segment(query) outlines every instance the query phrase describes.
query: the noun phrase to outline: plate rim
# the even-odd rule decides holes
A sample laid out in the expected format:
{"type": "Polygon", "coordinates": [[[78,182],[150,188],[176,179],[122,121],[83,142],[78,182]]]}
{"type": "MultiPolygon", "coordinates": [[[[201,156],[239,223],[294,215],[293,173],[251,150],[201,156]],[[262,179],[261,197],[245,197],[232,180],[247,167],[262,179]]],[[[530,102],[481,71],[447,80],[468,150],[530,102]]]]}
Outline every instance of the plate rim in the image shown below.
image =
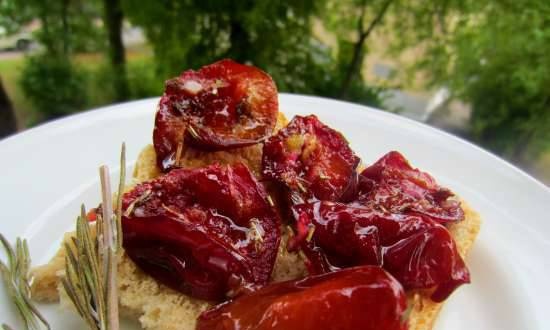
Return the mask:
{"type": "MultiPolygon", "coordinates": [[[[396,126],[392,129],[403,129],[408,130],[422,138],[433,138],[442,139],[448,143],[449,152],[456,147],[460,154],[464,154],[477,168],[481,168],[485,164],[489,164],[500,169],[504,173],[543,201],[542,210],[546,214],[546,201],[550,201],[550,189],[520,169],[495,155],[461,138],[419,122],[388,112],[359,104],[320,97],[291,94],[280,94],[281,111],[285,112],[294,113],[301,108],[301,113],[314,113],[320,116],[326,114],[334,119],[342,118],[343,122],[353,122],[354,114],[362,118],[370,118],[381,123],[379,127],[383,130],[387,127],[396,126]],[[316,107],[326,108],[317,111],[316,107]],[[536,185],[531,184],[534,180],[536,185]]],[[[12,136],[7,139],[7,144],[0,140],[0,152],[24,147],[26,143],[32,143],[50,135],[64,135],[68,132],[77,131],[89,121],[93,124],[121,120],[132,120],[147,121],[151,125],[158,97],[143,99],[100,107],[41,124],[36,127],[12,136]]],[[[530,314],[533,324],[544,328],[546,316],[537,309],[530,314]]],[[[489,191],[480,185],[479,192],[484,193],[489,191]]],[[[547,255],[547,251],[542,249],[541,258],[547,255]]],[[[127,125],[127,131],[134,130],[132,125],[127,125]]],[[[481,244],[480,236],[474,247],[481,244]]],[[[513,204],[512,208],[521,209],[513,204]]],[[[529,298],[530,302],[535,301],[526,296],[521,296],[529,298]]],[[[488,204],[491,209],[495,205],[488,204]]],[[[523,320],[528,320],[524,315],[523,320]]],[[[487,233],[486,229],[481,231],[487,233]]]]}
{"type": "MultiPolygon", "coordinates": [[[[317,100],[330,103],[339,104],[343,106],[355,108],[361,107],[369,110],[380,116],[396,120],[400,120],[412,125],[444,136],[469,147],[487,156],[503,165],[536,186],[550,197],[550,187],[522,169],[489,150],[483,148],[465,139],[436,127],[400,115],[392,112],[362,104],[325,97],[312,95],[288,93],[279,93],[279,98],[291,98],[317,100]]],[[[160,96],[159,96],[123,102],[106,105],[75,113],[56,119],[48,121],[8,136],[0,140],[0,151],[5,147],[11,144],[16,143],[21,139],[30,138],[47,130],[64,124],[65,121],[82,120],[92,116],[103,115],[118,107],[127,108],[132,104],[145,103],[159,99],[160,96]]]]}

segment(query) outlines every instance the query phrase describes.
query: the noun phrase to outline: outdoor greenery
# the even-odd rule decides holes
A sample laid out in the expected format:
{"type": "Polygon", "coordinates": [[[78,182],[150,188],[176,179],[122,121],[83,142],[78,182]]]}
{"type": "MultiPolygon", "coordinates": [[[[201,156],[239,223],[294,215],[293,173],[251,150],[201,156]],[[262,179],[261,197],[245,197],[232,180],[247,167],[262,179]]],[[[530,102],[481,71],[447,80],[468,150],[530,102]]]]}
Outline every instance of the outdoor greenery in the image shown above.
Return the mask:
{"type": "MultiPolygon", "coordinates": [[[[174,76],[187,68],[196,68],[222,58],[230,58],[243,63],[251,63],[270,73],[281,91],[330,96],[336,96],[344,77],[338,57],[333,55],[333,49],[323,44],[313,36],[311,25],[313,18],[323,13],[326,8],[324,1],[307,0],[303,1],[221,1],[211,0],[189,1],[168,0],[161,2],[130,0],[123,0],[123,7],[130,22],[143,27],[153,48],[157,65],[157,72],[164,77],[174,76]]],[[[371,88],[358,76],[351,99],[373,105],[381,105],[376,88],[371,88]]]]}
{"type": "Polygon", "coordinates": [[[43,55],[39,56],[33,56],[28,58],[20,76],[20,84],[24,92],[37,109],[48,119],[58,117],[69,114],[74,111],[85,106],[87,98],[85,86],[86,86],[86,77],[83,71],[66,59],[43,55]]]}
{"type": "Polygon", "coordinates": [[[24,117],[27,125],[98,105],[161,94],[164,80],[189,68],[195,68],[225,57],[258,66],[272,75],[281,91],[310,94],[343,99],[375,106],[383,106],[382,91],[389,86],[366,80],[362,70],[374,37],[383,35],[387,46],[386,56],[396,59],[412,48],[420,55],[400,71],[422,76],[425,89],[448,87],[454,98],[462,100],[472,107],[468,138],[525,166],[538,159],[547,159],[550,152],[550,33],[550,2],[539,0],[445,0],[431,1],[409,0],[339,0],[267,1],[175,0],[153,1],[123,0],[51,0],[5,0],[0,3],[0,27],[11,33],[37,20],[41,27],[35,37],[42,47],[26,58],[15,75],[13,67],[0,65],[2,79],[15,108],[32,108],[33,113],[24,117]],[[126,49],[122,41],[123,25],[141,27],[147,39],[147,45],[139,49],[126,49]],[[320,37],[315,25],[331,38],[331,43],[320,37]]]}
{"type": "Polygon", "coordinates": [[[428,72],[430,86],[448,86],[456,97],[470,103],[472,107],[471,128],[471,137],[486,147],[504,156],[524,165],[531,159],[538,157],[550,148],[550,41],[550,2],[533,0],[511,1],[474,0],[468,1],[444,0],[434,5],[429,16],[423,9],[407,6],[402,7],[400,13],[408,12],[410,16],[400,15],[411,20],[397,20],[400,25],[396,29],[402,36],[400,47],[407,47],[404,39],[425,45],[425,57],[417,62],[413,69],[428,72]],[[410,29],[412,23],[416,28],[410,29]]]}

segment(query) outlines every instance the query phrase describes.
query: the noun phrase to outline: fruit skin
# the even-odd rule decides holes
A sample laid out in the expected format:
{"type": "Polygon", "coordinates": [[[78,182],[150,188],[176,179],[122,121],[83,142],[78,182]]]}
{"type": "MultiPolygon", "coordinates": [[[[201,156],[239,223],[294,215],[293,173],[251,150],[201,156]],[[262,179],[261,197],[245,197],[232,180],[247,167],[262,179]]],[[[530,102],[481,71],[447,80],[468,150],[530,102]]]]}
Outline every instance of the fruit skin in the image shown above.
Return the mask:
{"type": "Polygon", "coordinates": [[[218,301],[264,285],[268,282],[273,268],[280,240],[280,219],[268,202],[265,190],[255,179],[247,167],[241,163],[229,166],[214,165],[199,169],[176,169],[155,180],[138,185],[123,196],[123,215],[122,219],[123,245],[128,256],[143,270],[161,282],[179,291],[202,299],[218,301]]]}
{"type": "MultiPolygon", "coordinates": [[[[359,265],[379,265],[389,272],[407,289],[435,289],[431,297],[435,302],[444,301],[458,286],[470,282],[470,274],[463,260],[460,256],[451,235],[444,226],[432,220],[415,215],[408,215],[385,213],[375,210],[338,203],[326,202],[318,202],[296,206],[293,211],[299,214],[300,228],[313,226],[314,230],[310,241],[291,242],[291,246],[299,246],[308,258],[307,266],[310,274],[319,274],[359,265]]],[[[299,239],[304,236],[299,233],[295,236],[299,239]]]]}
{"type": "Polygon", "coordinates": [[[403,330],[407,328],[404,318],[407,303],[405,293],[399,282],[381,268],[374,266],[360,266],[321,275],[307,277],[303,279],[271,284],[250,294],[239,297],[232,301],[217,306],[212,309],[202,313],[198,320],[197,330],[298,330],[317,330],[321,329],[342,330],[356,329],[369,330],[403,330]]]}
{"type": "Polygon", "coordinates": [[[465,217],[459,202],[448,198],[453,195],[448,189],[440,187],[430,175],[413,168],[401,154],[395,151],[387,154],[360,174],[357,193],[353,200],[347,203],[337,203],[326,201],[303,203],[292,206],[296,234],[287,247],[292,250],[301,249],[307,257],[307,266],[311,274],[319,274],[357,265],[378,265],[387,270],[399,280],[406,289],[433,289],[431,300],[439,302],[447,298],[458,286],[470,282],[470,274],[456,247],[455,243],[445,225],[460,221],[465,217]]]}
{"type": "Polygon", "coordinates": [[[256,144],[271,135],[277,121],[278,107],[278,99],[276,85],[268,74],[255,67],[244,65],[225,59],[203,67],[197,71],[191,70],[183,72],[180,76],[167,81],[157,110],[153,135],[154,146],[157,154],[157,165],[164,171],[178,166],[177,149],[189,145],[202,150],[224,150],[256,144]]]}
{"type": "Polygon", "coordinates": [[[438,185],[434,178],[428,174],[412,167],[403,155],[396,151],[392,151],[382,157],[378,161],[361,172],[359,180],[359,192],[356,204],[389,211],[395,213],[418,214],[444,224],[460,221],[464,219],[464,213],[459,202],[450,198],[454,194],[449,190],[438,185]]]}
{"type": "Polygon", "coordinates": [[[264,142],[262,165],[262,175],[267,180],[278,182],[288,189],[292,204],[314,200],[345,201],[356,194],[357,180],[357,174],[356,170],[360,160],[351,149],[342,134],[324,124],[313,114],[305,117],[295,116],[286,127],[264,142]]]}

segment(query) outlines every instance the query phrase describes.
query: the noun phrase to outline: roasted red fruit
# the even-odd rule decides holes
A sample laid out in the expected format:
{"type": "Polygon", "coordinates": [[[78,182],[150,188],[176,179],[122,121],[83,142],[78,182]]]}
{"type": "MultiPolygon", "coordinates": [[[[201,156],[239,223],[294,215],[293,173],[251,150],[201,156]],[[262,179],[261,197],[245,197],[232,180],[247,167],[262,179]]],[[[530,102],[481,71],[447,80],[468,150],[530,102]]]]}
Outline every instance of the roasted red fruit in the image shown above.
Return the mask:
{"type": "Polygon", "coordinates": [[[283,129],[266,141],[263,148],[262,171],[264,178],[280,182],[290,189],[294,196],[304,201],[314,198],[320,200],[340,201],[352,198],[356,190],[357,180],[356,168],[360,160],[349,147],[348,143],[342,135],[319,121],[313,114],[306,117],[297,116],[283,129]]]}
{"type": "Polygon", "coordinates": [[[266,284],[270,277],[276,256],[280,239],[280,220],[267,201],[267,196],[263,188],[243,164],[229,166],[214,165],[199,169],[177,169],[153,181],[138,185],[123,197],[123,211],[122,226],[124,237],[123,243],[126,252],[131,259],[146,272],[172,288],[199,298],[210,300],[219,300],[266,284]]]}
{"type": "Polygon", "coordinates": [[[219,150],[252,145],[270,136],[277,120],[278,108],[278,99],[276,86],[269,75],[255,67],[239,64],[230,60],[224,60],[202,67],[199,71],[190,70],[183,72],[180,76],[167,81],[164,94],[161,98],[156,116],[153,137],[159,168],[166,170],[177,165],[177,154],[184,141],[198,148],[210,150],[219,150]]]}
{"type": "Polygon", "coordinates": [[[97,208],[91,208],[86,215],[87,220],[91,222],[93,222],[97,220],[97,208]]]}
{"type": "Polygon", "coordinates": [[[433,177],[426,173],[412,168],[406,159],[399,152],[393,151],[384,156],[374,164],[364,170],[360,175],[360,188],[358,204],[364,205],[370,208],[396,213],[417,214],[424,216],[442,223],[454,222],[463,220],[464,214],[459,202],[448,197],[454,196],[451,191],[438,185],[433,177]]]}
{"type": "Polygon", "coordinates": [[[296,238],[302,238],[301,242],[292,242],[293,246],[301,245],[303,251],[308,258],[309,273],[322,273],[346,267],[361,265],[381,265],[398,279],[406,289],[435,289],[431,300],[442,301],[459,285],[470,282],[469,273],[448,230],[442,225],[431,219],[417,215],[396,214],[363,207],[356,207],[340,203],[323,202],[294,206],[294,212],[298,214],[299,232],[308,228],[309,238],[303,239],[303,233],[298,232],[296,238]]]}
{"type": "Polygon", "coordinates": [[[470,282],[470,274],[458,252],[455,244],[449,232],[445,227],[439,225],[421,231],[392,245],[385,248],[383,264],[385,268],[409,288],[423,288],[436,287],[430,298],[437,302],[444,301],[458,286],[470,282]]]}
{"type": "Polygon", "coordinates": [[[403,319],[406,306],[406,297],[402,287],[395,279],[378,266],[363,266],[293,281],[271,284],[249,295],[242,296],[231,302],[227,302],[201,314],[198,320],[197,330],[310,330],[328,329],[337,330],[361,329],[366,330],[403,330],[407,328],[406,323],[403,319]]]}

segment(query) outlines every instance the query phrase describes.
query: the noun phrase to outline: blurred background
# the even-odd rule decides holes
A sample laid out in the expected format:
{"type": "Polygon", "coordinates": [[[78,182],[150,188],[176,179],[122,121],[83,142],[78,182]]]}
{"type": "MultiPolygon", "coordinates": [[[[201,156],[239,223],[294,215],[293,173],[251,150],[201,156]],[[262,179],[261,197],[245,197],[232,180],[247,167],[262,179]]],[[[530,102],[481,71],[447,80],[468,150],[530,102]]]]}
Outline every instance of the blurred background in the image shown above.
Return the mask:
{"type": "Polygon", "coordinates": [[[165,80],[189,68],[196,68],[222,58],[228,58],[258,66],[272,75],[281,92],[310,94],[346,100],[381,108],[443,129],[472,141],[518,165],[550,185],[550,1],[544,0],[287,0],[271,1],[157,0],[0,0],[0,137],[73,113],[108,104],[161,95],[165,80]]]}

